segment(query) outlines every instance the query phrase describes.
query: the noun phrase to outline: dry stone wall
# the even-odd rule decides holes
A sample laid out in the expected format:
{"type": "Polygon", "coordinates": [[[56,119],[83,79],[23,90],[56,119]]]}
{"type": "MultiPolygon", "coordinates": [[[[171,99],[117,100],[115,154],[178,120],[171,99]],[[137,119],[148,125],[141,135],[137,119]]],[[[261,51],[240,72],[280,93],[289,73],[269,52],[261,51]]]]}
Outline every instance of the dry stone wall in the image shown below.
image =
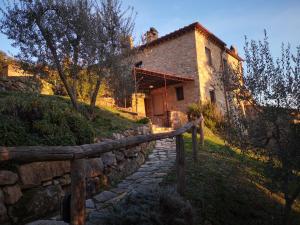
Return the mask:
{"type": "Polygon", "coordinates": [[[10,91],[29,92],[40,92],[42,86],[41,81],[33,77],[0,77],[0,92],[3,91],[10,91]]]}
{"type": "MultiPolygon", "coordinates": [[[[70,161],[58,161],[56,162],[36,162],[28,164],[18,165],[0,165],[0,224],[8,225],[15,224],[24,224],[33,220],[49,216],[59,210],[62,198],[69,193],[71,181],[70,174],[70,161]]],[[[150,152],[154,147],[154,142],[140,144],[141,145],[120,151],[114,151],[106,153],[98,158],[88,159],[86,169],[87,189],[88,199],[92,196],[123,178],[131,174],[141,166],[150,152]]],[[[150,134],[151,130],[149,126],[142,126],[135,129],[130,129],[122,133],[115,133],[112,139],[120,139],[124,137],[146,134],[150,134]]],[[[100,139],[97,141],[104,141],[108,139],[100,139]]]]}

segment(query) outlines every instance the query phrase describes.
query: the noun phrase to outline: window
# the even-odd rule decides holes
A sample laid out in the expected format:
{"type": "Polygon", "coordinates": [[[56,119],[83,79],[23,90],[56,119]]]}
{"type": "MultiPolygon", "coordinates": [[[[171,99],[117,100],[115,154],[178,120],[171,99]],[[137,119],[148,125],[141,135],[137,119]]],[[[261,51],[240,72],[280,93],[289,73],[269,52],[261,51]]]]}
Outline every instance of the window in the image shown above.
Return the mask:
{"type": "Polygon", "coordinates": [[[209,48],[205,47],[205,51],[207,63],[208,65],[212,66],[212,61],[211,50],[209,48]]]}
{"type": "Polygon", "coordinates": [[[184,96],[183,87],[176,87],[176,93],[177,101],[179,101],[184,100],[184,96]]]}
{"type": "Polygon", "coordinates": [[[135,67],[140,68],[141,68],[143,63],[144,62],[140,61],[136,63],[135,62],[135,67]]]}
{"type": "Polygon", "coordinates": [[[209,91],[210,95],[210,99],[212,104],[215,104],[216,103],[216,99],[215,90],[211,90],[209,91]]]}
{"type": "Polygon", "coordinates": [[[227,70],[228,66],[227,60],[225,59],[223,59],[223,66],[224,70],[227,70]]]}

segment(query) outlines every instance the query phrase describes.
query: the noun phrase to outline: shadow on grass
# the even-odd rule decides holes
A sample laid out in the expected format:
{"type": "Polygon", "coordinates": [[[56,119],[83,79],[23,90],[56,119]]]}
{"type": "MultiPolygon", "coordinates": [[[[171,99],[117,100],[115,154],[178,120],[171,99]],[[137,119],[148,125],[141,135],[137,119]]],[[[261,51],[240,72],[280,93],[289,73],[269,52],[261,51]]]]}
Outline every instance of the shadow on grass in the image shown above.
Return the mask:
{"type": "MultiPolygon", "coordinates": [[[[222,144],[220,140],[215,140],[215,137],[207,137],[205,141],[205,149],[201,149],[198,153],[198,162],[194,163],[192,159],[191,147],[192,147],[190,135],[185,135],[185,148],[187,153],[186,172],[187,185],[186,198],[190,200],[196,211],[198,218],[198,224],[227,225],[280,225],[283,206],[283,200],[281,196],[277,194],[271,194],[263,183],[268,179],[264,174],[264,163],[253,159],[244,154],[239,154],[234,150],[222,144]]],[[[176,180],[175,171],[172,171],[167,177],[165,183],[174,183],[176,180]]],[[[295,211],[292,216],[293,220],[292,225],[300,224],[300,213],[295,211]]]]}

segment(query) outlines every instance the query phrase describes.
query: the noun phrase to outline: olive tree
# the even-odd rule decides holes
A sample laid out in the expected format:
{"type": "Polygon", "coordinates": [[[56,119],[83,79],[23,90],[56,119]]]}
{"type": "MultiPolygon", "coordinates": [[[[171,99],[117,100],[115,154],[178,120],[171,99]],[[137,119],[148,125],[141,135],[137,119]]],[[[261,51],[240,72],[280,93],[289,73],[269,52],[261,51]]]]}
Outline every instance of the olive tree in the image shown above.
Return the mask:
{"type": "Polygon", "coordinates": [[[88,80],[92,87],[90,104],[92,108],[95,104],[102,78],[106,75],[107,77],[112,76],[111,72],[114,65],[118,65],[118,61],[125,51],[121,52],[121,46],[125,36],[130,36],[133,28],[132,17],[122,10],[120,0],[21,0],[12,2],[6,1],[5,7],[1,9],[2,17],[0,24],[1,32],[5,34],[9,39],[13,40],[13,45],[19,48],[20,52],[17,56],[23,63],[34,69],[55,72],[58,76],[75,109],[78,110],[78,89],[80,76],[90,76],[88,80]]]}
{"type": "Polygon", "coordinates": [[[285,204],[282,224],[289,224],[291,210],[295,200],[299,197],[300,191],[300,126],[299,120],[300,98],[300,46],[297,47],[295,54],[292,54],[290,45],[282,45],[281,52],[281,56],[275,60],[271,53],[268,38],[266,33],[263,41],[258,41],[245,39],[245,60],[246,64],[245,71],[242,73],[234,68],[229,68],[224,76],[225,89],[230,91],[235,90],[234,95],[228,95],[228,98],[235,101],[242,101],[252,113],[248,114],[246,118],[235,118],[231,124],[235,129],[226,132],[238,131],[240,145],[248,147],[248,149],[256,149],[258,154],[263,154],[267,160],[266,168],[274,186],[284,194],[285,204]]]}

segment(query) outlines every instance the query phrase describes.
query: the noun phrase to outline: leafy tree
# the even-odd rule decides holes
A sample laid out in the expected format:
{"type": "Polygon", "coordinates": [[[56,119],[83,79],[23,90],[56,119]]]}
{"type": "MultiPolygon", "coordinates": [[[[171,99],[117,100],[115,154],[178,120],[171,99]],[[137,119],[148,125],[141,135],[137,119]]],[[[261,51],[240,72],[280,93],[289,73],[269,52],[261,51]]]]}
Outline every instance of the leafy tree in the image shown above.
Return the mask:
{"type": "Polygon", "coordinates": [[[230,129],[226,133],[233,133],[239,140],[235,139],[240,146],[260,150],[256,153],[263,154],[267,159],[267,170],[272,180],[272,185],[278,188],[283,192],[285,200],[285,206],[282,224],[289,224],[290,220],[290,215],[293,203],[299,197],[300,191],[300,178],[299,174],[300,168],[300,125],[299,121],[300,97],[300,46],[297,47],[295,56],[292,54],[290,45],[282,45],[281,53],[281,57],[275,60],[270,51],[268,39],[266,32],[263,41],[257,41],[245,39],[245,52],[246,70],[243,74],[235,68],[229,68],[224,77],[225,90],[234,90],[233,94],[228,96],[230,100],[235,102],[242,101],[253,112],[245,118],[239,116],[230,118],[230,129]]]}
{"type": "Polygon", "coordinates": [[[23,0],[12,2],[6,0],[6,7],[1,9],[2,17],[0,24],[1,32],[14,41],[14,46],[19,47],[20,53],[16,56],[27,65],[27,69],[32,68],[49,72],[55,70],[66,92],[70,98],[74,108],[78,111],[78,83],[82,75],[90,76],[88,80],[93,89],[91,96],[91,108],[95,105],[96,99],[103,77],[108,77],[112,76],[112,67],[117,64],[119,59],[123,56],[121,46],[125,37],[131,34],[133,27],[131,16],[126,13],[126,11],[122,11],[120,0],[23,0]]]}
{"type": "Polygon", "coordinates": [[[91,94],[90,102],[91,110],[93,110],[101,85],[104,82],[108,83],[113,93],[115,98],[119,98],[119,91],[125,89],[130,93],[133,89],[133,82],[130,75],[131,71],[131,65],[133,65],[131,56],[134,50],[133,50],[131,45],[132,40],[131,39],[134,26],[134,17],[132,8],[122,9],[122,3],[118,0],[104,0],[99,3],[95,1],[95,15],[93,19],[93,33],[89,36],[88,43],[88,58],[90,66],[89,68],[89,72],[94,74],[96,79],[94,83],[95,87],[91,94]]]}

